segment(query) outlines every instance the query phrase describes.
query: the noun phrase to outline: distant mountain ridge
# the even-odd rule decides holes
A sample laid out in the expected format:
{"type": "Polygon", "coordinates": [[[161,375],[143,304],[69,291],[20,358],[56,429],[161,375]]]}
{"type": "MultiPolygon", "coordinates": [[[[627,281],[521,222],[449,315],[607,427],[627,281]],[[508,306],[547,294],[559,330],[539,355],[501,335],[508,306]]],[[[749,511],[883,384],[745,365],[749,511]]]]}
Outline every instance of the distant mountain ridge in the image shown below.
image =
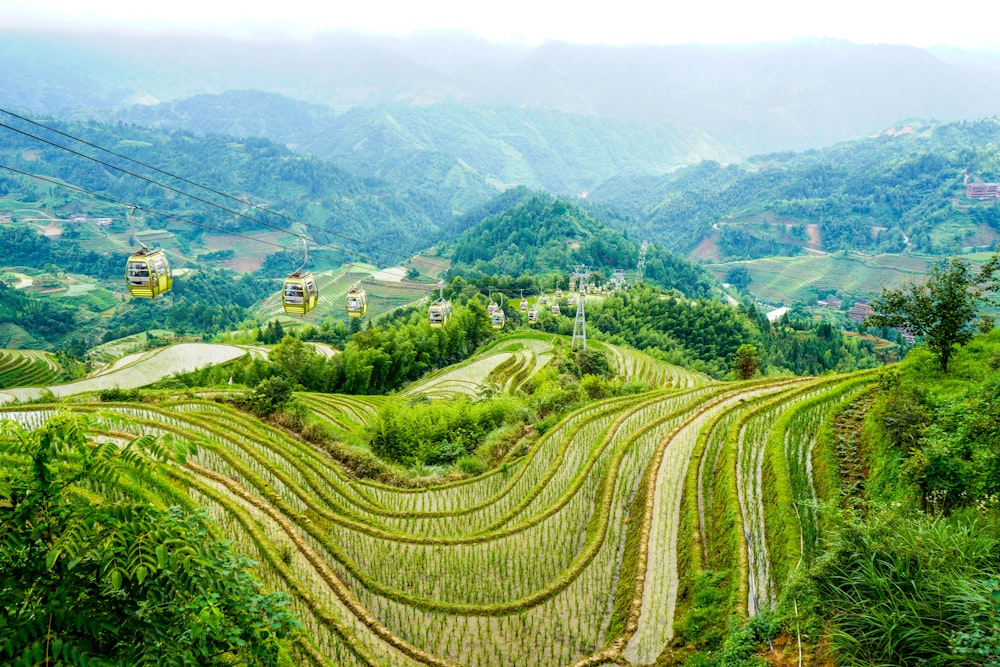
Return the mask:
{"type": "Polygon", "coordinates": [[[0,56],[7,66],[0,75],[0,97],[18,108],[66,117],[94,117],[140,103],[157,103],[237,89],[257,89],[341,110],[382,105],[420,106],[442,102],[479,106],[536,109],[690,127],[709,134],[740,156],[766,151],[810,148],[873,133],[906,118],[919,117],[947,121],[988,116],[1000,108],[1000,82],[989,74],[996,61],[980,55],[948,51],[931,52],[908,46],[864,45],[825,39],[750,46],[608,46],[550,43],[534,48],[497,46],[459,35],[395,39],[334,33],[306,41],[240,41],[206,37],[76,35],[0,31],[0,56]]]}
{"type": "Polygon", "coordinates": [[[417,106],[396,104],[354,108],[340,115],[325,107],[296,101],[280,95],[255,91],[231,91],[218,95],[204,95],[152,106],[135,105],[113,115],[112,119],[151,127],[238,136],[261,136],[336,163],[359,175],[384,179],[442,196],[457,213],[482,203],[509,187],[520,185],[566,195],[582,195],[599,184],[618,175],[660,175],[680,166],[706,159],[728,160],[734,156],[705,134],[660,123],[621,120],[539,109],[473,107],[450,102],[417,106]]]}
{"type": "Polygon", "coordinates": [[[913,122],[876,136],[843,142],[823,149],[758,155],[738,164],[701,163],[660,177],[617,178],[592,191],[589,201],[619,212],[632,234],[662,241],[674,250],[712,259],[743,259],[795,253],[807,248],[814,252],[854,251],[945,253],[992,247],[1000,238],[1000,204],[995,200],[976,201],[966,198],[966,182],[1000,181],[1000,116],[975,121],[950,123],[913,122]]]}

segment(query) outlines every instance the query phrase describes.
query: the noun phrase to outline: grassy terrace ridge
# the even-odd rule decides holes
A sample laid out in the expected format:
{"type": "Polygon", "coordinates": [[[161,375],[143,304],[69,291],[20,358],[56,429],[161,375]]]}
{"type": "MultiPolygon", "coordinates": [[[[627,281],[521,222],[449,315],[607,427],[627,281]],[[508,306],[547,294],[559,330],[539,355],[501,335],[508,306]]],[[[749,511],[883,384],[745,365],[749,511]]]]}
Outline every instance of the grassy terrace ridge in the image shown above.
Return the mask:
{"type": "Polygon", "coordinates": [[[245,347],[205,343],[181,343],[125,357],[113,364],[113,368],[87,378],[66,384],[49,385],[44,387],[16,388],[0,392],[0,403],[37,400],[49,392],[57,398],[109,389],[130,389],[143,387],[175,374],[196,370],[207,365],[221,364],[241,357],[249,353],[245,347]]]}
{"type": "MultiPolygon", "coordinates": [[[[875,374],[769,379],[740,383],[710,383],[624,349],[605,346],[618,366],[646,379],[671,377],[674,388],[592,402],[563,417],[518,458],[472,478],[420,488],[402,488],[355,478],[318,447],[226,405],[194,398],[142,403],[55,403],[0,407],[0,414],[31,428],[59,409],[101,413],[106,436],[122,438],[135,433],[170,433],[199,445],[184,467],[171,467],[171,482],[155,488],[125,484],[116,492],[162,504],[204,505],[219,520],[214,529],[258,561],[257,572],[267,587],[288,592],[307,632],[296,649],[303,664],[393,666],[589,665],[650,663],[671,643],[674,622],[689,612],[692,582],[701,570],[730,568],[731,613],[745,612],[750,574],[769,553],[768,585],[778,586],[816,537],[815,515],[794,512],[795,501],[821,499],[825,485],[812,483],[811,444],[828,411],[871,383],[875,374]],[[752,551],[731,536],[747,524],[752,551]]],[[[305,393],[297,397],[313,414],[345,432],[360,432],[384,398],[305,393]]],[[[554,345],[552,334],[503,337],[477,358],[523,353],[520,363],[508,363],[500,373],[520,374],[554,345]]],[[[439,383],[457,370],[453,366],[422,381],[439,383]]],[[[502,385],[511,378],[493,374],[502,385]]]]}
{"type": "MultiPolygon", "coordinates": [[[[467,361],[435,371],[402,391],[401,395],[408,396],[425,395],[431,398],[444,398],[461,395],[474,395],[483,384],[494,382],[507,392],[515,391],[549,362],[558,348],[569,348],[571,344],[570,336],[547,333],[518,333],[499,338],[467,361]]],[[[712,381],[706,375],[661,361],[639,351],[598,341],[589,341],[589,346],[608,355],[612,369],[626,380],[645,383],[651,386],[693,387],[712,381]]]]}
{"type": "Polygon", "coordinates": [[[33,350],[14,350],[0,349],[0,389],[19,387],[34,387],[47,385],[59,381],[63,375],[62,367],[51,354],[45,352],[33,350]]]}

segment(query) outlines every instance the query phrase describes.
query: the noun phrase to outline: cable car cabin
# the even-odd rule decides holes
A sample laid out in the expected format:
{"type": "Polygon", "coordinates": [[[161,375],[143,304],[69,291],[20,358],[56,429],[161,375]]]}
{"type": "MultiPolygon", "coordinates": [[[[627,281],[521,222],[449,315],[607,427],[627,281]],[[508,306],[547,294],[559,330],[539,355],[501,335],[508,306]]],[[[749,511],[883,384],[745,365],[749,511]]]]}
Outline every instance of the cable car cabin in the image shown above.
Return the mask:
{"type": "Polygon", "coordinates": [[[521,299],[519,308],[521,312],[525,312],[527,311],[529,307],[529,303],[527,299],[521,299]]]}
{"type": "Polygon", "coordinates": [[[127,261],[126,268],[126,281],[130,294],[134,297],[154,299],[158,296],[172,290],[172,273],[167,259],[162,249],[150,250],[144,248],[130,255],[127,261]]]}
{"type": "Polygon", "coordinates": [[[567,303],[568,307],[573,308],[576,306],[576,297],[572,295],[569,295],[567,299],[567,303]]]}
{"type": "Polygon", "coordinates": [[[548,305],[548,297],[544,294],[540,296],[538,303],[543,306],[548,305]]]}
{"type": "Polygon", "coordinates": [[[499,310],[499,306],[496,301],[490,300],[487,309],[487,313],[492,317],[495,312],[499,310]]]}
{"type": "Polygon", "coordinates": [[[368,306],[367,295],[365,289],[351,288],[348,293],[346,299],[346,313],[351,318],[361,318],[366,315],[368,306]]]}
{"type": "Polygon", "coordinates": [[[431,328],[442,328],[447,322],[451,315],[451,306],[450,302],[440,297],[432,303],[428,312],[429,324],[431,328]]]}
{"type": "Polygon", "coordinates": [[[318,290],[316,282],[310,271],[304,274],[296,272],[285,278],[282,289],[282,301],[284,313],[302,316],[314,309],[318,303],[318,290]]]}
{"type": "Polygon", "coordinates": [[[555,315],[559,315],[560,313],[560,307],[558,303],[559,302],[553,302],[551,309],[552,314],[555,315]]]}
{"type": "Polygon", "coordinates": [[[528,312],[528,320],[529,324],[533,324],[537,323],[538,319],[538,311],[537,307],[532,307],[528,312]]]}
{"type": "Polygon", "coordinates": [[[505,319],[505,315],[503,309],[497,308],[491,315],[491,324],[493,329],[501,329],[504,327],[505,319]]]}
{"type": "Polygon", "coordinates": [[[555,292],[555,298],[558,299],[562,299],[563,297],[563,292],[561,288],[557,288],[555,292]]]}

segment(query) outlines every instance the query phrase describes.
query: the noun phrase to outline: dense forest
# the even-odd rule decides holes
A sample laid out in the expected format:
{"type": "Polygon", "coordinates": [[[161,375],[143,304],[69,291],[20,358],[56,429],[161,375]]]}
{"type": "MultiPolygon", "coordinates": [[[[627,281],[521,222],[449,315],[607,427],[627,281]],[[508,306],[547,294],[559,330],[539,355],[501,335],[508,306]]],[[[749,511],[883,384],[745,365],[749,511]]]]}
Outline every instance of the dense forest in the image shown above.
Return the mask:
{"type": "MultiPolygon", "coordinates": [[[[504,194],[493,203],[463,216],[454,226],[465,229],[452,244],[446,244],[444,253],[452,258],[451,274],[475,278],[490,276],[547,276],[553,280],[560,278],[568,285],[568,276],[576,265],[588,265],[606,281],[616,269],[632,271],[637,265],[641,245],[627,234],[613,230],[573,202],[520,188],[504,194]]],[[[666,289],[675,289],[692,298],[709,297],[715,280],[705,270],[656,244],[646,248],[645,279],[666,289]]],[[[541,289],[554,289],[553,285],[540,285],[541,289]]]]}

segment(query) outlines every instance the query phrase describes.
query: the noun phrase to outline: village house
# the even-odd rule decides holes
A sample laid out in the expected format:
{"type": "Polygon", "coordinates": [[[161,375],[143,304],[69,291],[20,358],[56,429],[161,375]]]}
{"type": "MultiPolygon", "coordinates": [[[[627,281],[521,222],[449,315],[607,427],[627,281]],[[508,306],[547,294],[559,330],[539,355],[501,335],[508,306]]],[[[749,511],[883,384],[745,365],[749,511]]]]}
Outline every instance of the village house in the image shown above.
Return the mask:
{"type": "Polygon", "coordinates": [[[837,309],[841,308],[843,303],[841,299],[833,295],[830,295],[825,298],[818,301],[817,305],[822,308],[833,308],[837,309]]]}
{"type": "Polygon", "coordinates": [[[848,315],[853,321],[861,322],[874,312],[869,300],[858,300],[848,311],[848,315]]]}

